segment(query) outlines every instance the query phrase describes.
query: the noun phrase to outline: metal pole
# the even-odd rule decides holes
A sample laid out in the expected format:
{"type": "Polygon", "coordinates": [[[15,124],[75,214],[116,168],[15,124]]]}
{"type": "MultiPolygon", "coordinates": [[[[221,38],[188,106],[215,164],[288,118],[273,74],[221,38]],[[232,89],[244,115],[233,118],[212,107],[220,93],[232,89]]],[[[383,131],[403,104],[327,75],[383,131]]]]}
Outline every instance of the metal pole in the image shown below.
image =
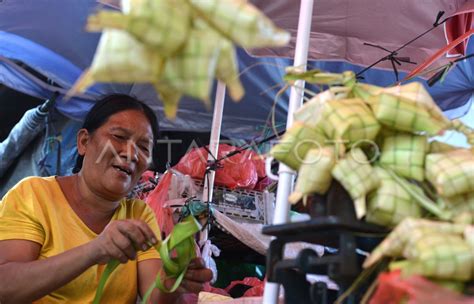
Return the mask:
{"type": "MultiPolygon", "coordinates": [[[[310,34],[313,12],[313,0],[301,0],[297,36],[294,60],[294,66],[306,70],[307,58],[310,34]]],[[[286,223],[289,219],[289,213],[290,207],[288,201],[288,197],[293,187],[295,172],[285,165],[280,163],[279,168],[279,179],[277,191],[276,203],[273,224],[279,224],[286,223]]],[[[305,81],[298,81],[291,88],[286,128],[290,128],[293,122],[293,113],[302,105],[303,97],[303,93],[302,89],[305,85],[305,81]]],[[[268,282],[265,285],[263,301],[264,304],[274,304],[278,302],[279,290],[279,284],[268,282]]]]}
{"type": "MultiPolygon", "coordinates": [[[[226,87],[224,83],[218,80],[216,91],[212,124],[210,137],[209,150],[217,159],[218,157],[218,150],[221,131],[223,112],[225,97],[226,87]]],[[[213,195],[213,190],[215,175],[215,171],[210,171],[208,177],[204,181],[203,194],[202,198],[204,202],[211,202],[213,195]]],[[[202,231],[199,238],[200,240],[200,245],[203,245],[208,238],[208,233],[207,229],[202,231]]],[[[207,159],[211,161],[215,159],[210,155],[209,154],[207,159]]]]}

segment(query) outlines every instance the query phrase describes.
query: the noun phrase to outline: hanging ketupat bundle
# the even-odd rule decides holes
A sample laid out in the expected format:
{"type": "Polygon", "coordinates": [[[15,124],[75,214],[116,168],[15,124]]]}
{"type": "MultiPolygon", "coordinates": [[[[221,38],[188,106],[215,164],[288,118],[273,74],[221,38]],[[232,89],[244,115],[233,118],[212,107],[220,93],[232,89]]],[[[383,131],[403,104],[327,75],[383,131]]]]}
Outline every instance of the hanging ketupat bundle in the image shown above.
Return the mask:
{"type": "Polygon", "coordinates": [[[103,32],[101,37],[90,69],[86,70],[67,95],[71,96],[77,93],[84,92],[88,87],[97,82],[109,82],[118,83],[135,82],[140,83],[153,82],[159,77],[162,70],[163,60],[158,54],[137,41],[130,34],[117,30],[111,29],[103,32]]]}
{"type": "Polygon", "coordinates": [[[347,153],[346,157],[338,162],[333,169],[332,173],[333,177],[339,181],[349,193],[353,200],[357,217],[360,219],[366,214],[366,203],[365,198],[368,193],[378,187],[380,183],[380,181],[374,171],[363,151],[359,148],[353,149],[347,153]]]}
{"type": "Polygon", "coordinates": [[[436,135],[441,131],[450,128],[450,122],[443,114],[421,83],[413,82],[408,84],[384,89],[377,94],[369,98],[368,101],[378,121],[383,124],[389,127],[400,131],[413,132],[425,132],[430,135],[436,135]]]}
{"type": "Polygon", "coordinates": [[[320,149],[313,149],[309,150],[299,170],[296,184],[294,192],[290,195],[289,200],[292,204],[296,203],[303,198],[305,203],[306,196],[313,193],[324,194],[326,193],[330,186],[332,178],[331,173],[335,163],[335,151],[334,147],[324,147],[320,149]]]}
{"type": "Polygon", "coordinates": [[[407,217],[418,218],[421,216],[421,208],[414,200],[410,194],[402,187],[383,169],[379,167],[375,167],[374,170],[378,179],[380,180],[380,186],[368,195],[366,221],[372,223],[390,227],[395,226],[407,217]]]}
{"type": "Polygon", "coordinates": [[[188,37],[189,31],[191,27],[191,8],[187,5],[185,0],[122,0],[122,9],[123,13],[109,10],[105,11],[100,11],[96,14],[89,17],[87,27],[88,31],[100,31],[107,28],[113,28],[123,30],[129,33],[139,41],[154,49],[163,57],[169,56],[176,52],[185,42],[188,37]]]}
{"type": "Polygon", "coordinates": [[[360,99],[355,98],[353,99],[331,100],[322,104],[322,108],[321,119],[319,123],[320,128],[323,130],[327,138],[336,141],[342,141],[349,147],[353,144],[359,141],[366,142],[375,139],[380,129],[380,125],[374,117],[368,106],[360,99]]]}
{"type": "Polygon", "coordinates": [[[424,181],[424,165],[425,157],[428,147],[427,137],[403,132],[387,132],[383,137],[383,144],[380,158],[380,162],[384,167],[392,169],[393,171],[401,176],[414,179],[420,181],[424,181]]]}
{"type": "Polygon", "coordinates": [[[315,148],[320,148],[326,144],[326,138],[319,132],[310,128],[299,122],[295,122],[285,133],[278,144],[271,149],[270,154],[277,160],[285,164],[294,170],[299,170],[299,169],[309,150],[315,148]]]}
{"type": "Polygon", "coordinates": [[[273,46],[283,46],[287,44],[290,38],[289,33],[274,26],[273,22],[264,15],[254,6],[246,0],[186,0],[191,7],[196,15],[204,20],[224,37],[245,48],[253,48],[273,46]]]}
{"type": "Polygon", "coordinates": [[[85,90],[96,82],[111,82],[130,83],[139,82],[152,83],[163,100],[166,117],[173,118],[176,114],[179,100],[183,93],[202,100],[209,106],[209,92],[215,76],[229,87],[230,96],[237,102],[245,93],[238,77],[238,69],[233,42],[248,48],[280,46],[285,45],[290,40],[290,34],[278,28],[256,8],[245,0],[211,0],[207,1],[189,0],[122,0],[123,13],[104,11],[90,17],[88,26],[90,30],[106,29],[94,58],[93,66],[85,72],[74,86],[68,93],[69,97],[85,90]],[[121,34],[119,38],[110,39],[109,31],[121,34]]]}
{"type": "Polygon", "coordinates": [[[474,155],[471,150],[463,149],[459,149],[448,152],[429,154],[426,157],[426,176],[436,189],[439,195],[445,197],[449,197],[474,191],[474,155]]]}

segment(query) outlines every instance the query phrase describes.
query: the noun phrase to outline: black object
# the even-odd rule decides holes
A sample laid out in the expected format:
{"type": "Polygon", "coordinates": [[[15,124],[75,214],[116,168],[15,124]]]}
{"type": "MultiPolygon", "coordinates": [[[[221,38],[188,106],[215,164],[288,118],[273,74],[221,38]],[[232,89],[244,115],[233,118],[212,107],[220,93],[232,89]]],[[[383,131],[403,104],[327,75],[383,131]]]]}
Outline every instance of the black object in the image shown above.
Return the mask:
{"type": "Polygon", "coordinates": [[[55,92],[52,97],[48,99],[39,107],[39,111],[43,113],[48,113],[50,109],[54,106],[56,100],[59,95],[59,93],[57,92],[55,92]]]}
{"type": "MultiPolygon", "coordinates": [[[[262,233],[276,237],[270,244],[267,257],[267,281],[283,284],[285,291],[285,302],[289,304],[329,303],[327,297],[328,291],[325,283],[316,283],[312,285],[306,280],[306,274],[316,274],[325,275],[338,284],[341,293],[347,290],[361,271],[361,260],[355,249],[372,250],[378,241],[364,241],[367,235],[373,235],[379,242],[388,231],[382,227],[357,220],[352,200],[347,192],[337,181],[333,181],[327,195],[323,196],[319,195],[313,196],[311,200],[311,219],[307,221],[269,226],[264,227],[262,233]],[[311,249],[303,249],[295,259],[283,259],[283,249],[285,244],[299,241],[307,242],[337,248],[337,253],[320,257],[311,249]]],[[[347,297],[346,303],[355,303],[355,296],[347,297]]]]}

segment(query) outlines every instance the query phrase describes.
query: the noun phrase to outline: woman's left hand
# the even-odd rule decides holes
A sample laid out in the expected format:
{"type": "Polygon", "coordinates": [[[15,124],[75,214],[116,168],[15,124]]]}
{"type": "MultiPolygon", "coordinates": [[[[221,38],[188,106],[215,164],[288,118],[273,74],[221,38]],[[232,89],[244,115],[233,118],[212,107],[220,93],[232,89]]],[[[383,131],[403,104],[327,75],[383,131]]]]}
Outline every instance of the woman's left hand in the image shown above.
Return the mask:
{"type": "Polygon", "coordinates": [[[205,267],[204,259],[200,258],[194,258],[190,263],[188,267],[187,271],[181,284],[177,291],[181,293],[194,293],[196,294],[203,290],[204,284],[210,281],[213,275],[211,270],[205,267]]]}

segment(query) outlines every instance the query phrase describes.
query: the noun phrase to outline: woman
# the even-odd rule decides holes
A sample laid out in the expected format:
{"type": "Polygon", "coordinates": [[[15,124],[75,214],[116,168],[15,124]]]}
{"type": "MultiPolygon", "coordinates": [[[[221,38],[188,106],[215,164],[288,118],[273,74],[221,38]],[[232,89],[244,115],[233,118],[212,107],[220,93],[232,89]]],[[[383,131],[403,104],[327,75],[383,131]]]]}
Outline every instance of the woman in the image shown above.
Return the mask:
{"type": "MultiPolygon", "coordinates": [[[[124,199],[150,164],[158,131],[158,123],[152,111],[145,105],[129,96],[113,95],[98,101],[86,117],[83,127],[77,134],[78,159],[74,175],[61,177],[32,177],[24,179],[7,193],[0,204],[0,303],[87,303],[92,301],[101,275],[107,262],[116,258],[122,263],[109,278],[103,297],[103,303],[135,303],[138,294],[143,296],[162,267],[158,252],[148,244],[157,244],[160,234],[153,212],[141,201],[124,199]]],[[[174,303],[182,292],[200,292],[203,284],[211,279],[212,272],[204,267],[201,259],[192,260],[186,276],[177,292],[172,294],[164,294],[155,289],[151,303],[174,303]]],[[[169,286],[174,282],[168,281],[164,284],[169,286]]]]}

